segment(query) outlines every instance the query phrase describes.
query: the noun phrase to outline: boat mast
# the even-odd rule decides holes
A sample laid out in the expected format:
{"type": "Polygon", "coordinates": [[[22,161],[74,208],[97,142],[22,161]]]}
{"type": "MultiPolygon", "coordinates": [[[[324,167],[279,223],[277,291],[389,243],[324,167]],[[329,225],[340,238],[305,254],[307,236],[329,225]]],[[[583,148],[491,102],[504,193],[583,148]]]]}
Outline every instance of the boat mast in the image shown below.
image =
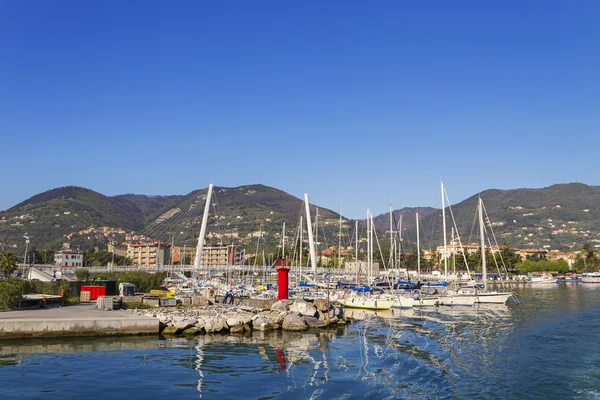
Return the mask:
{"type": "Polygon", "coordinates": [[[370,215],[370,211],[367,207],[367,280],[368,284],[370,282],[371,274],[372,263],[371,256],[372,258],[371,249],[371,226],[370,215]]]}
{"type": "Polygon", "coordinates": [[[339,227],[338,240],[338,269],[341,270],[341,245],[342,225],[342,215],[343,205],[341,202],[340,209],[339,227]]]}
{"type": "Polygon", "coordinates": [[[360,269],[360,265],[358,259],[358,221],[359,220],[355,221],[355,261],[357,272],[357,276],[356,280],[358,283],[358,278],[360,269]]]}
{"type": "Polygon", "coordinates": [[[301,269],[302,267],[302,256],[303,250],[302,252],[303,240],[303,218],[304,217],[300,216],[300,244],[299,265],[301,269]]]}
{"type": "Polygon", "coordinates": [[[443,235],[443,246],[444,268],[444,279],[447,280],[447,271],[448,267],[447,262],[447,248],[446,225],[445,208],[444,187],[444,183],[445,182],[441,181],[441,186],[442,208],[442,213],[443,235]]]}
{"type": "Polygon", "coordinates": [[[389,208],[389,212],[390,234],[390,269],[392,270],[394,269],[395,253],[394,239],[393,222],[393,216],[392,203],[390,200],[389,208]]]}
{"type": "Polygon", "coordinates": [[[421,262],[420,255],[420,246],[419,227],[419,215],[420,214],[416,213],[416,223],[417,243],[417,274],[420,281],[420,260],[421,262]]]}
{"type": "MultiPolygon", "coordinates": [[[[318,231],[319,213],[319,209],[320,208],[316,207],[315,227],[314,242],[315,240],[315,253],[319,252],[318,251],[318,231]]],[[[320,256],[319,258],[319,264],[320,262],[320,256]]],[[[307,223],[308,225],[306,226],[311,226],[307,223]]],[[[310,220],[309,216],[308,219],[310,220]]]]}
{"type": "Polygon", "coordinates": [[[201,264],[202,251],[203,251],[206,228],[211,201],[212,192],[213,188],[212,182],[209,186],[205,206],[200,233],[198,238],[198,242],[194,262],[194,269],[197,274],[201,264]]]}
{"type": "MultiPolygon", "coordinates": [[[[285,221],[283,222],[282,235],[282,257],[285,261],[285,221]]],[[[285,264],[284,265],[285,267],[285,264]]]]}
{"type": "Polygon", "coordinates": [[[311,265],[314,279],[315,283],[317,280],[317,268],[315,248],[312,232],[312,227],[310,215],[309,203],[308,199],[308,195],[305,193],[304,195],[307,225],[307,229],[309,238],[309,245],[311,261],[311,265]]]}
{"type": "Polygon", "coordinates": [[[485,289],[487,289],[487,276],[486,266],[485,243],[485,239],[484,237],[485,233],[485,229],[483,217],[482,204],[482,200],[480,197],[478,200],[479,217],[480,231],[481,248],[482,266],[482,277],[485,289]]]}

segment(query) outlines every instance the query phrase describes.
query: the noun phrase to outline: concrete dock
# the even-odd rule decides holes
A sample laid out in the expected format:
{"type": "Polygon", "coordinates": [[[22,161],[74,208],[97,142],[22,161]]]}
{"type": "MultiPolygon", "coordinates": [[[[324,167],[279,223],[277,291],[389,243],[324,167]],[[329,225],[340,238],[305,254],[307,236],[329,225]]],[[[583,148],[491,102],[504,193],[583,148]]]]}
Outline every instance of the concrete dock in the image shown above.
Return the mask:
{"type": "Polygon", "coordinates": [[[93,336],[107,336],[153,334],[159,334],[159,321],[154,318],[134,314],[124,311],[104,311],[96,310],[94,304],[83,304],[56,308],[0,312],[0,339],[12,339],[38,337],[93,336]]]}

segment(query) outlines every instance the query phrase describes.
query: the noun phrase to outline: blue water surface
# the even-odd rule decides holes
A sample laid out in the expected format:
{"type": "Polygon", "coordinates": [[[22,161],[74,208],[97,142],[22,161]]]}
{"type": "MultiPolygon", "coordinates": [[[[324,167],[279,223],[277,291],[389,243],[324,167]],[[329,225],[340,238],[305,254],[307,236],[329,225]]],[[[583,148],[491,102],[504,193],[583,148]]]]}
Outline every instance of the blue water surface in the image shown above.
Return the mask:
{"type": "Polygon", "coordinates": [[[504,306],[452,307],[435,309],[377,313],[347,310],[360,320],[343,328],[305,333],[276,332],[267,334],[256,332],[249,336],[209,335],[188,339],[172,339],[145,337],[29,340],[0,342],[0,398],[63,399],[105,398],[110,399],[270,399],[387,399],[600,399],[600,285],[569,284],[517,288],[519,302],[504,306]]]}

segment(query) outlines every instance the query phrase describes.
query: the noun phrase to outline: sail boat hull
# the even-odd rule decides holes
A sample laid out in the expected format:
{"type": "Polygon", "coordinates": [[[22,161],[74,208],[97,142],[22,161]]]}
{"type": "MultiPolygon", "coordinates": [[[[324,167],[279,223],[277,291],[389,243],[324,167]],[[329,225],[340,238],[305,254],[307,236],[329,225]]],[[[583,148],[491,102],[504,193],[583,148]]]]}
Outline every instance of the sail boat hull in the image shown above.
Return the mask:
{"type": "Polygon", "coordinates": [[[395,300],[380,299],[374,298],[370,298],[366,297],[364,298],[356,296],[357,297],[352,297],[343,299],[339,299],[338,302],[345,307],[352,308],[372,310],[390,310],[394,304],[395,300]]]}

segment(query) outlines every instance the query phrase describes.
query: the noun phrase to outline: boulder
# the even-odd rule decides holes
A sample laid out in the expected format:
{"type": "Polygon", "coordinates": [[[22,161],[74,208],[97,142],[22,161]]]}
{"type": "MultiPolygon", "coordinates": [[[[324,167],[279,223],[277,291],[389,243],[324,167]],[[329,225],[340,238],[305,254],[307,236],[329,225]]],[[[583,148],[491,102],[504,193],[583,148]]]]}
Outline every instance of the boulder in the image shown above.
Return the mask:
{"type": "Polygon", "coordinates": [[[315,299],[313,303],[317,310],[322,312],[326,312],[328,311],[330,307],[330,303],[328,299],[315,299]]]}
{"type": "Polygon", "coordinates": [[[172,325],[176,328],[182,330],[192,327],[197,324],[196,323],[196,319],[189,317],[185,317],[177,316],[179,317],[174,317],[172,321],[172,325]]]}
{"type": "Polygon", "coordinates": [[[289,311],[295,313],[299,314],[303,316],[310,316],[312,317],[316,315],[317,311],[316,307],[313,304],[303,300],[298,299],[294,301],[294,303],[289,307],[289,311]]]}
{"type": "Polygon", "coordinates": [[[232,334],[238,333],[240,334],[244,333],[245,330],[244,325],[235,325],[230,327],[230,333],[234,333],[232,334]]]}
{"type": "Polygon", "coordinates": [[[252,329],[249,324],[245,324],[243,325],[244,331],[244,333],[248,333],[252,331],[252,329]]]}
{"type": "Polygon", "coordinates": [[[309,328],[324,328],[328,326],[328,324],[323,321],[319,320],[319,319],[314,317],[304,316],[303,318],[309,328]]]}
{"type": "Polygon", "coordinates": [[[271,306],[271,310],[283,312],[281,311],[288,311],[291,304],[295,303],[294,302],[293,300],[280,300],[275,303],[271,306]]]}
{"type": "Polygon", "coordinates": [[[282,329],[288,331],[303,331],[309,329],[304,319],[300,316],[296,314],[290,313],[285,317],[282,325],[282,329]]]}
{"type": "Polygon", "coordinates": [[[239,325],[243,325],[249,323],[254,315],[255,314],[245,313],[227,313],[229,314],[224,314],[220,316],[225,319],[228,326],[230,327],[239,325]]]}
{"type": "Polygon", "coordinates": [[[202,333],[203,332],[202,328],[192,327],[187,329],[186,328],[183,332],[183,335],[190,336],[194,336],[202,333]]]}
{"type": "Polygon", "coordinates": [[[204,328],[207,333],[217,333],[228,329],[225,319],[221,318],[217,316],[209,316],[203,318],[204,324],[204,328]]]}
{"type": "Polygon", "coordinates": [[[252,326],[254,330],[262,331],[273,330],[272,326],[273,322],[270,318],[262,315],[258,315],[253,318],[252,322],[252,326]]]}
{"type": "Polygon", "coordinates": [[[166,335],[172,335],[177,334],[179,330],[173,326],[166,326],[161,332],[161,334],[166,335]]]}

